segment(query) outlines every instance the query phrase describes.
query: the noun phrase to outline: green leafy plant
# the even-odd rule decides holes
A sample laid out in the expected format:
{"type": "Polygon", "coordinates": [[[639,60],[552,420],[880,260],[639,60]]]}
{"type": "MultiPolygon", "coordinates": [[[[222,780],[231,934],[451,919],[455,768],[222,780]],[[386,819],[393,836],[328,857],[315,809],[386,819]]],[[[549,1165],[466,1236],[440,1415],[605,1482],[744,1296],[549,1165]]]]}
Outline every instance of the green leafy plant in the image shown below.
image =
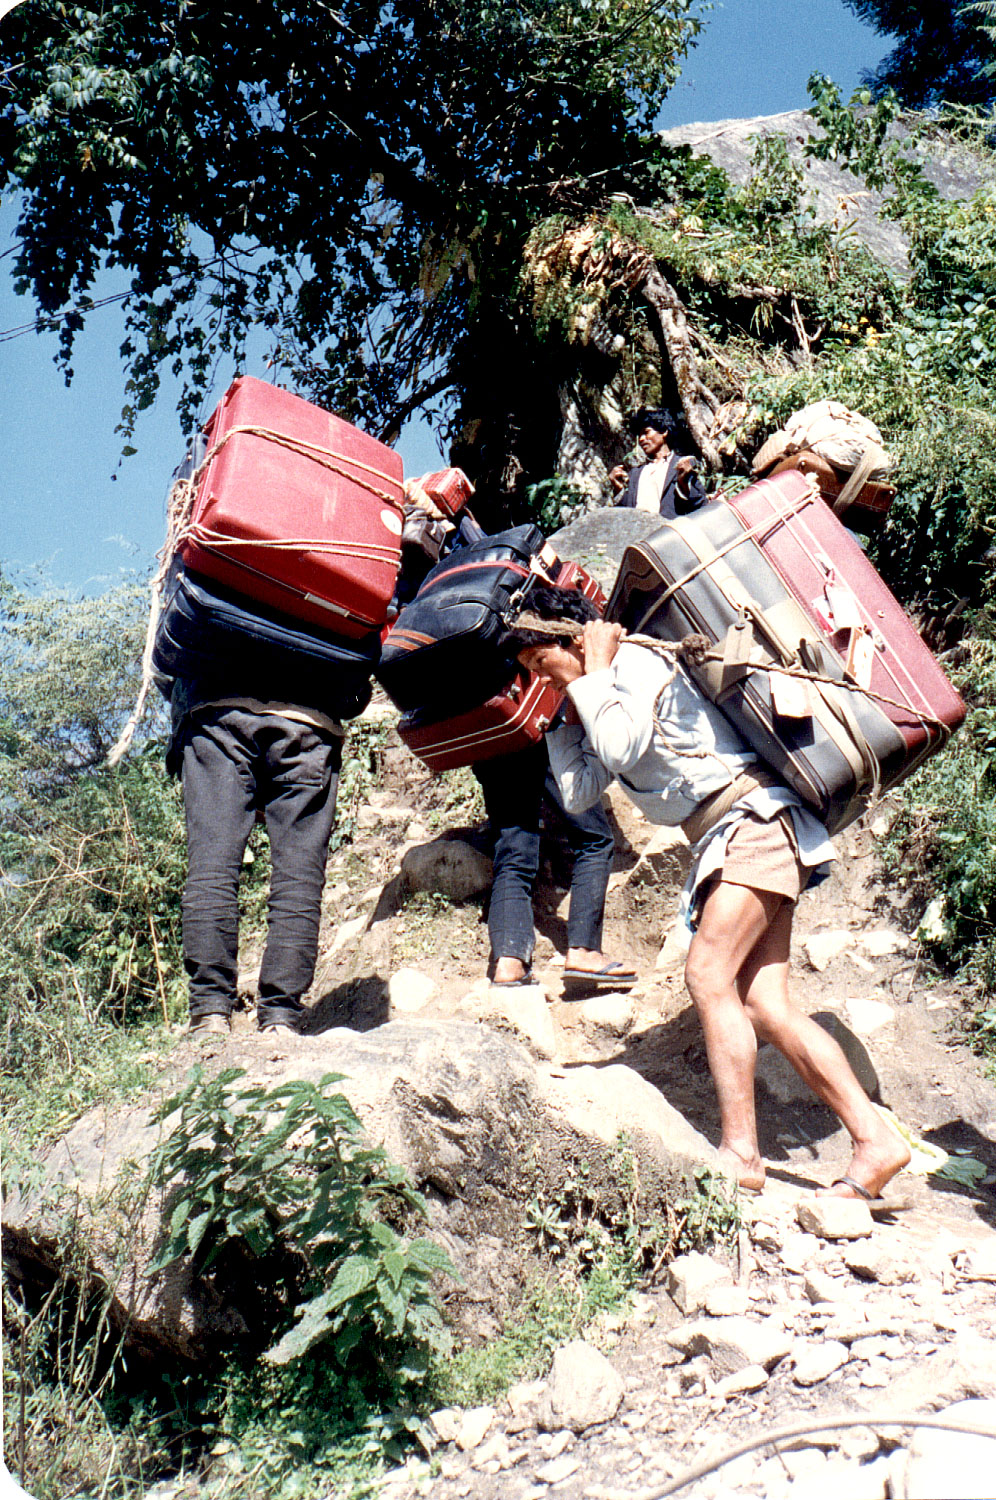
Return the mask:
{"type": "Polygon", "coordinates": [[[343,1371],[387,1387],[415,1385],[425,1376],[430,1355],[449,1342],[431,1284],[434,1273],[454,1274],[448,1258],[431,1240],[401,1236],[388,1220],[425,1217],[425,1204],[402,1169],[392,1164],[383,1150],[362,1143],[360,1123],[344,1096],[331,1091],[342,1075],[327,1074],[316,1086],[301,1079],[268,1091],[260,1087],[236,1089],[243,1070],[228,1069],[209,1081],[195,1068],[183,1090],[160,1107],[157,1118],[179,1117],[154,1160],[153,1178],[164,1190],[169,1225],[155,1267],[187,1256],[198,1275],[219,1279],[250,1273],[261,1294],[252,1318],[263,1358],[276,1366],[300,1360],[317,1347],[343,1371]]]}

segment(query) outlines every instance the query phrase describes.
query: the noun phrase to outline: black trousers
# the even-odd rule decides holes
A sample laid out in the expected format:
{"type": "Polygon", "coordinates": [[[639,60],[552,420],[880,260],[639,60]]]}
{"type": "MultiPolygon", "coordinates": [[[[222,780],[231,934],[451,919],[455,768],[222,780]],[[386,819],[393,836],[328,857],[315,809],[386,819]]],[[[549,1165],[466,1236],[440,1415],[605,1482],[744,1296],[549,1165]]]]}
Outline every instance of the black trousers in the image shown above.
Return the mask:
{"type": "Polygon", "coordinates": [[[267,941],[260,974],[258,1013],[260,1027],[294,1020],[301,1011],[300,997],[314,976],[327,853],[334,817],[342,739],[279,716],[211,706],[190,715],[182,736],[182,776],[188,843],[188,872],[182,902],[184,962],[189,979],[191,1020],[207,1014],[228,1015],[235,1001],[238,965],[238,888],[244,853],[257,810],[263,812],[269,836],[272,862],[267,941]]]}
{"type": "Polygon", "coordinates": [[[531,894],[539,868],[541,812],[545,797],[564,824],[574,858],[567,936],[568,946],[598,950],[601,946],[606,892],[614,854],[614,837],[600,802],[579,815],[566,812],[550,767],[545,741],[540,741],[535,747],[473,765],[473,771],[481,785],[489,824],[495,839],[494,868],[488,911],[489,933],[493,958],[512,957],[529,966],[535,940],[531,894]]]}

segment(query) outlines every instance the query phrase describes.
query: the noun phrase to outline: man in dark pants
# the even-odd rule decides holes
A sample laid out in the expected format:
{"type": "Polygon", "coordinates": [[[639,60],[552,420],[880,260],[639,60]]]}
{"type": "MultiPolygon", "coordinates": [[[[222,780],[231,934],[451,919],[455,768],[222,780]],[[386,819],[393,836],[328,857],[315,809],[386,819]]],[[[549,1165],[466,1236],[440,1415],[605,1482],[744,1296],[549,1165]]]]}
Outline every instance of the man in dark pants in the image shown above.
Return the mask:
{"type": "Polygon", "coordinates": [[[182,776],[187,829],[188,871],[182,902],[184,960],[190,983],[190,1032],[200,1034],[227,1031],[236,996],[238,964],[238,884],[247,841],[258,811],[266,821],[272,865],[267,940],[259,979],[258,1024],[263,1031],[297,1031],[302,1010],[300,997],[311,983],[315,967],[327,852],[333,824],[344,731],[338,723],[316,709],[272,700],[213,693],[207,684],[177,680],[172,695],[173,732],[166,767],[182,776]]]}
{"type": "Polygon", "coordinates": [[[638,976],[618,961],[607,960],[601,949],[605,899],[614,850],[614,837],[600,803],[581,814],[567,814],[550,769],[544,740],[531,748],[473,765],[474,773],[481,785],[489,824],[495,837],[494,870],[487,915],[496,987],[513,987],[530,983],[534,936],[532,893],[539,866],[541,809],[545,794],[562,817],[575,860],[571,888],[564,984],[590,989],[631,985],[638,976]]]}
{"type": "Polygon", "coordinates": [[[631,426],[639,446],[645,455],[647,461],[629,471],[622,465],[616,465],[608,475],[615,494],[622,494],[616,505],[648,511],[668,520],[695,510],[706,501],[705,489],[694,471],[695,460],[691,456],[674,453],[669,444],[670,417],[659,409],[643,408],[631,418],[631,426]]]}

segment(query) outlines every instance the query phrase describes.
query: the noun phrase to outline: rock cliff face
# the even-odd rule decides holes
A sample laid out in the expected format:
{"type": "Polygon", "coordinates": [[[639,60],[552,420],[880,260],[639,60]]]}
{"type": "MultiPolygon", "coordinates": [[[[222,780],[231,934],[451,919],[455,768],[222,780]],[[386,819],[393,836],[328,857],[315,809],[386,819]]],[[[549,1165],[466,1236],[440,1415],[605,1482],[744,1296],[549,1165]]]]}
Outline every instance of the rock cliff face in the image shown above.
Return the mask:
{"type": "MultiPolygon", "coordinates": [[[[848,224],[876,257],[901,274],[908,271],[908,241],[897,223],[878,217],[887,200],[882,193],[870,191],[852,174],[834,163],[803,158],[803,144],[810,135],[820,134],[813,116],[801,110],[760,117],[688,124],[662,133],[662,139],[673,145],[688,145],[695,156],[707,156],[739,186],[748,180],[756,138],[783,135],[791,155],[802,163],[818,222],[848,224]]],[[[939,132],[910,150],[924,160],[926,175],[945,199],[970,197],[984,183],[993,181],[993,168],[967,146],[939,132]]],[[[899,127],[895,133],[897,139],[908,138],[909,132],[899,127]]]]}

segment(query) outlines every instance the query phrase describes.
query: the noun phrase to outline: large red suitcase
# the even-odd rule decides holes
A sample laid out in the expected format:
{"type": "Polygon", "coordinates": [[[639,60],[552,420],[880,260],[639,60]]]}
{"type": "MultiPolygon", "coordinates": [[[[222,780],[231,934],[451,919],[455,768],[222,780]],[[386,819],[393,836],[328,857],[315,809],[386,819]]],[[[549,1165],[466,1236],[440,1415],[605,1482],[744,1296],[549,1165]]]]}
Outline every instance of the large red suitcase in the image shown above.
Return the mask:
{"type": "Polygon", "coordinates": [[[893,785],[942,744],[965,718],[966,706],[856,540],[823,501],[817,485],[802,472],[789,471],[747,487],[728,502],[747,531],[754,536],[787,589],[846,663],[849,676],[866,690],[904,737],[908,755],[900,770],[883,784],[893,785]]]}
{"type": "Polygon", "coordinates": [[[235,380],[206,426],[208,453],[178,549],[185,563],[202,575],[299,620],[357,639],[384,624],[400,566],[402,524],[402,459],[389,448],[340,419],[286,391],[250,376],[235,380]]]}
{"type": "MultiPolygon", "coordinates": [[[[542,737],[561,705],[564,694],[532,674],[520,669],[507,688],[481,705],[442,720],[417,711],[404,714],[397,726],[400,738],[431,771],[438,772],[516,752],[536,743],[542,737]]],[[[579,564],[557,560],[550,567],[551,578],[558,586],[578,589],[603,612],[606,598],[597,581],[579,564]]]]}

